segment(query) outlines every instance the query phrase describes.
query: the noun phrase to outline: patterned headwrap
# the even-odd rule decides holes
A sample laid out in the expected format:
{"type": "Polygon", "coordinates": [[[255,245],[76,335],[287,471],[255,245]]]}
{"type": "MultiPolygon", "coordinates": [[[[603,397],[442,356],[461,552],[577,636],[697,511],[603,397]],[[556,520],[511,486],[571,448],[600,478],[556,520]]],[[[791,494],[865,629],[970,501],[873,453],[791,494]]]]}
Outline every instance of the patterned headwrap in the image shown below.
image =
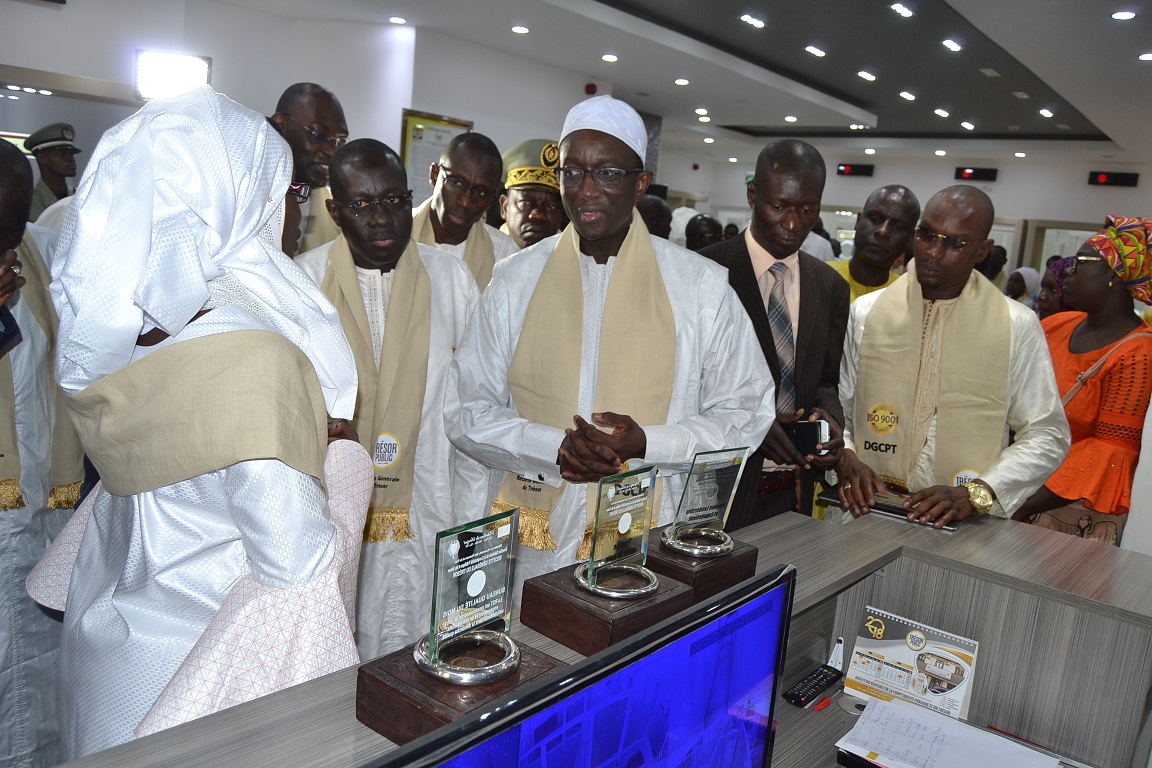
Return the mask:
{"type": "Polygon", "coordinates": [[[1065,301],[1064,294],[1064,286],[1070,264],[1075,260],[1071,257],[1065,257],[1054,262],[1047,269],[1053,276],[1057,285],[1057,289],[1058,311],[1071,311],[1074,309],[1065,301]]]}
{"type": "Polygon", "coordinates": [[[1152,237],[1152,219],[1108,215],[1103,229],[1086,242],[1098,251],[1108,262],[1117,275],[1122,279],[1134,298],[1146,304],[1152,304],[1152,285],[1149,281],[1152,270],[1152,258],[1149,253],[1149,242],[1152,237]]]}

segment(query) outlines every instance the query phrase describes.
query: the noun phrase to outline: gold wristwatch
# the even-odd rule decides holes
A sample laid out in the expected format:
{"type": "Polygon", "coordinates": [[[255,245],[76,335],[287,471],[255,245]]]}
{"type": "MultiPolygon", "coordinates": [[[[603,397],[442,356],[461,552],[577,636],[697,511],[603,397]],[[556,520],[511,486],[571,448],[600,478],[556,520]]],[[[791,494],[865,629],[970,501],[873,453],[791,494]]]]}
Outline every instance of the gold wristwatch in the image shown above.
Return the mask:
{"type": "Polygon", "coordinates": [[[994,499],[989,489],[983,484],[973,481],[964,484],[963,486],[967,491],[970,503],[979,517],[988,514],[994,503],[994,499]]]}

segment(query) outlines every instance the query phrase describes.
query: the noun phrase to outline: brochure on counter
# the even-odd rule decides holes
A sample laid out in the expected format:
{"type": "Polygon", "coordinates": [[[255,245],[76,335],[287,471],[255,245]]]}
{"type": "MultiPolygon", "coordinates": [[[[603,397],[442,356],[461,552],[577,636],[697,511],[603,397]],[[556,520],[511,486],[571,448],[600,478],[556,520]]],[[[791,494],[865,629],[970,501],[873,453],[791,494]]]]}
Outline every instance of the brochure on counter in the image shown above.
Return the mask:
{"type": "Polygon", "coordinates": [[[846,674],[845,691],[859,698],[886,701],[899,698],[951,717],[965,719],[967,715],[979,642],[869,606],[865,612],[846,674]]]}

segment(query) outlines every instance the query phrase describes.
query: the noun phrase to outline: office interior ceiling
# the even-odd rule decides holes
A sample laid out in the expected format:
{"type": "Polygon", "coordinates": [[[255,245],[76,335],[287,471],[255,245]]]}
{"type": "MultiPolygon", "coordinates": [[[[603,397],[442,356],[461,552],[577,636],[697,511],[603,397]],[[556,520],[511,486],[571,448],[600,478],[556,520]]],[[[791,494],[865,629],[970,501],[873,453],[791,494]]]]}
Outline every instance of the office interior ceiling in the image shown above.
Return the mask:
{"type": "Polygon", "coordinates": [[[228,0],[233,4],[295,19],[386,23],[390,16],[402,16],[408,23],[612,82],[614,95],[664,119],[663,146],[691,150],[702,160],[721,160],[735,154],[747,158],[770,137],[798,135],[860,154],[866,146],[891,154],[924,155],[941,148],[958,158],[1001,158],[1013,151],[1060,158],[1144,162],[1152,158],[1152,62],[1137,57],[1152,50],[1152,0],[1102,3],[1072,0],[905,0],[912,17],[902,17],[882,0],[607,0],[326,0],[228,0]],[[747,12],[766,22],[759,30],[739,20],[747,12]],[[1113,21],[1111,12],[1134,10],[1131,21],[1113,21]],[[709,124],[699,123],[696,108],[708,109],[709,124]],[[513,34],[512,25],[529,27],[529,34],[513,34]],[[607,52],[620,57],[614,64],[600,60],[607,52]],[[953,39],[962,50],[953,52],[942,44],[953,39]],[[805,51],[809,45],[826,52],[822,58],[805,51]],[[856,75],[861,70],[876,76],[871,82],[856,75]],[[687,87],[672,83],[679,76],[691,81],[687,87]]]}

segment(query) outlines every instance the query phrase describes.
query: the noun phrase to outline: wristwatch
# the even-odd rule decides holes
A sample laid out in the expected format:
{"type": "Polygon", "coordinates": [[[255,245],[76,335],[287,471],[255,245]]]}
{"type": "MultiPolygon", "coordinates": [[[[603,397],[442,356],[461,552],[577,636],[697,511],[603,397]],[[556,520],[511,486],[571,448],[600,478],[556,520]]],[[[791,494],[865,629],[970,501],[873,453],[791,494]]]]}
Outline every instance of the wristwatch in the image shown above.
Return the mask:
{"type": "Polygon", "coordinates": [[[964,484],[963,486],[967,491],[969,500],[977,515],[980,516],[988,514],[994,503],[994,499],[988,487],[983,484],[973,481],[964,484]]]}

